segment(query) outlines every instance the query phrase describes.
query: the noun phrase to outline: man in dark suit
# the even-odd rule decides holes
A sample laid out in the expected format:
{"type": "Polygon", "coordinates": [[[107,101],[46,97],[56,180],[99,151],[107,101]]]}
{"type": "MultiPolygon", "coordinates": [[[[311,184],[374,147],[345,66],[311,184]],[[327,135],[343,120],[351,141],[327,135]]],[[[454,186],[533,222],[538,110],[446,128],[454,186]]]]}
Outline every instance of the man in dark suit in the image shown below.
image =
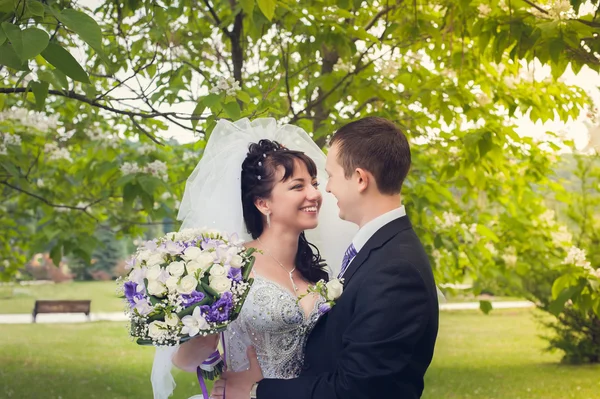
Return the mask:
{"type": "Polygon", "coordinates": [[[226,399],[334,399],[372,398],[415,399],[421,397],[424,386],[424,375],[432,359],[438,328],[438,300],[433,274],[426,254],[405,213],[400,194],[402,184],[410,169],[411,157],[407,137],[392,123],[382,118],[369,117],[348,124],[337,131],[332,140],[326,166],[329,177],[327,188],[337,199],[341,218],[357,224],[360,228],[345,255],[340,275],[344,280],[344,292],[330,312],[321,318],[308,338],[303,373],[297,378],[286,380],[263,379],[254,354],[249,350],[251,365],[248,371],[237,373],[226,373],[213,390],[213,397],[221,397],[226,386],[226,399]]]}

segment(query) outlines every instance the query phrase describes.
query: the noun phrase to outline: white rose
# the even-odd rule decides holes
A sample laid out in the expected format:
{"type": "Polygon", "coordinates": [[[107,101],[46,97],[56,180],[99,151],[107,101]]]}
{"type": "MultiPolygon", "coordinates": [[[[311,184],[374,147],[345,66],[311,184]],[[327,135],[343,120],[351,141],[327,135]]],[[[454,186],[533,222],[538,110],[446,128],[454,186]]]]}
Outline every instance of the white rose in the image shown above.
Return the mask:
{"type": "Polygon", "coordinates": [[[149,324],[148,329],[148,334],[151,338],[156,339],[158,339],[165,336],[168,332],[167,328],[168,328],[166,323],[161,321],[154,321],[149,324]]]}
{"type": "Polygon", "coordinates": [[[167,292],[166,286],[160,282],[156,280],[152,280],[154,281],[149,281],[148,286],[148,292],[149,294],[160,298],[161,297],[167,292]]]}
{"type": "Polygon", "coordinates": [[[184,274],[185,270],[185,266],[184,262],[178,261],[170,263],[167,269],[171,276],[181,277],[184,274]]]}
{"type": "Polygon", "coordinates": [[[204,270],[208,269],[209,266],[213,264],[216,258],[214,252],[204,251],[196,258],[196,261],[201,265],[200,267],[204,270]]]}
{"type": "Polygon", "coordinates": [[[210,270],[210,274],[211,278],[225,276],[227,273],[225,267],[222,266],[217,264],[214,264],[210,270]]]}
{"type": "Polygon", "coordinates": [[[163,270],[160,266],[156,265],[155,266],[149,267],[147,270],[145,277],[150,281],[154,281],[158,279],[161,275],[163,270]]]}
{"type": "Polygon", "coordinates": [[[165,316],[165,324],[171,327],[176,327],[179,323],[180,319],[179,318],[175,313],[172,313],[165,316]]]}
{"type": "MultiPolygon", "coordinates": [[[[202,265],[197,261],[191,261],[186,264],[186,268],[189,275],[191,275],[195,276],[197,271],[199,270],[203,271],[202,265]]],[[[199,278],[204,274],[202,273],[197,277],[199,278]]]]}
{"type": "Polygon", "coordinates": [[[136,257],[136,259],[140,261],[140,262],[145,261],[152,255],[152,251],[145,249],[141,251],[140,251],[136,257]]]}
{"type": "Polygon", "coordinates": [[[177,291],[178,286],[179,282],[179,277],[173,276],[172,276],[168,278],[165,284],[170,292],[174,292],[177,291]]]}
{"type": "Polygon", "coordinates": [[[242,266],[243,262],[243,258],[239,255],[233,255],[229,263],[230,266],[235,268],[239,268],[242,266]]]}
{"type": "Polygon", "coordinates": [[[195,247],[188,247],[184,252],[182,256],[182,258],[186,261],[190,261],[195,260],[199,257],[202,252],[201,248],[195,247]]]}
{"type": "Polygon", "coordinates": [[[232,282],[227,277],[223,276],[214,276],[216,277],[211,277],[209,286],[220,294],[230,290],[232,282]]]}
{"type": "Polygon", "coordinates": [[[146,261],[146,265],[150,267],[153,266],[162,264],[164,261],[164,255],[161,253],[153,253],[146,261]]]}
{"type": "Polygon", "coordinates": [[[327,295],[327,300],[329,301],[333,301],[339,298],[341,295],[343,291],[343,286],[339,280],[337,278],[326,283],[327,295]]]}
{"type": "Polygon", "coordinates": [[[198,284],[198,282],[194,276],[190,275],[189,275],[182,278],[177,289],[177,291],[181,294],[191,294],[196,288],[198,284]]]}

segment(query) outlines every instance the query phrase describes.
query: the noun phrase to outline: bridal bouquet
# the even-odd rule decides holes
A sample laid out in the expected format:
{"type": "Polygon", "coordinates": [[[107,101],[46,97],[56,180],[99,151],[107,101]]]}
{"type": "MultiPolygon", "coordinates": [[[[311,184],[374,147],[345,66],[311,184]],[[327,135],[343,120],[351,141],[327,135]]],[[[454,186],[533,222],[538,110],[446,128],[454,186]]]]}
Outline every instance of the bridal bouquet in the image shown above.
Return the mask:
{"type": "Polygon", "coordinates": [[[195,336],[213,334],[223,331],[239,314],[253,280],[249,277],[254,261],[253,248],[245,249],[235,234],[226,238],[224,234],[213,230],[187,229],[147,242],[138,248],[134,256],[128,261],[129,273],[120,283],[127,304],[126,311],[131,323],[130,333],[139,345],[173,346],[186,341],[195,336]]]}

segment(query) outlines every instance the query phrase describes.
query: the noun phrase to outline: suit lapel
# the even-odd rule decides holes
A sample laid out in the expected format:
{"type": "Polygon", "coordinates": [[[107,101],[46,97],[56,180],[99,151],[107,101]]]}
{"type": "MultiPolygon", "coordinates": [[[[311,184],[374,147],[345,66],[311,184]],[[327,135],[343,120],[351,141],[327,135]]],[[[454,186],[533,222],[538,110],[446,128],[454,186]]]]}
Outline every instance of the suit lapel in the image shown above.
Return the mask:
{"type": "Polygon", "coordinates": [[[390,222],[382,227],[372,236],[358,253],[352,262],[351,262],[343,276],[344,280],[344,285],[345,287],[356,272],[368,259],[371,252],[372,251],[381,247],[400,232],[412,228],[412,226],[407,216],[403,216],[390,222]]]}

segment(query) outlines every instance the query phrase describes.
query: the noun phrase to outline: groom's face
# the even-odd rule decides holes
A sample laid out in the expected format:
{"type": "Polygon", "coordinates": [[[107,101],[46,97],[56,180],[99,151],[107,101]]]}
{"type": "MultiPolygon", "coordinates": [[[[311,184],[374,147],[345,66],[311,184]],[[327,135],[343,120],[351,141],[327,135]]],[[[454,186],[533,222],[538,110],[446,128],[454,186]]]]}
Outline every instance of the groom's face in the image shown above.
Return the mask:
{"type": "Polygon", "coordinates": [[[353,211],[358,208],[359,192],[354,180],[346,178],[343,166],[339,163],[338,156],[339,150],[338,145],[334,143],[329,150],[326,161],[326,170],[329,177],[326,188],[326,191],[334,195],[337,200],[337,204],[339,208],[339,215],[341,219],[355,223],[357,222],[353,211]]]}

